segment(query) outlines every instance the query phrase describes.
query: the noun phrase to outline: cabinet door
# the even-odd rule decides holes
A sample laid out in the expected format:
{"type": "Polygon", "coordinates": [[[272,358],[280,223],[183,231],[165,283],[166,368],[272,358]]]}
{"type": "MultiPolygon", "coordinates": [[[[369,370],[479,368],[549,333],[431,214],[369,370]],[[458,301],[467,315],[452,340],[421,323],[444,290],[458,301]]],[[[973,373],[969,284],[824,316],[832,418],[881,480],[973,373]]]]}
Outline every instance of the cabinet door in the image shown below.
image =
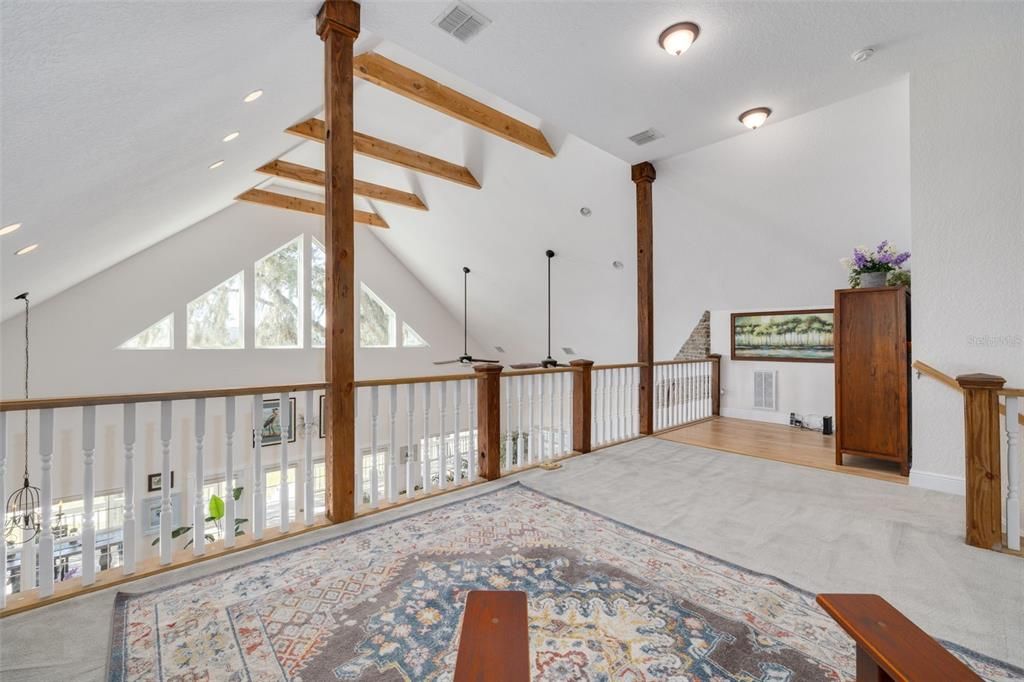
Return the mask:
{"type": "Polygon", "coordinates": [[[841,421],[840,426],[840,449],[849,452],[871,453],[896,459],[902,457],[905,440],[905,423],[901,423],[905,401],[905,379],[900,354],[905,347],[900,300],[901,290],[879,290],[840,294],[839,298],[838,331],[840,340],[837,361],[841,421]]]}

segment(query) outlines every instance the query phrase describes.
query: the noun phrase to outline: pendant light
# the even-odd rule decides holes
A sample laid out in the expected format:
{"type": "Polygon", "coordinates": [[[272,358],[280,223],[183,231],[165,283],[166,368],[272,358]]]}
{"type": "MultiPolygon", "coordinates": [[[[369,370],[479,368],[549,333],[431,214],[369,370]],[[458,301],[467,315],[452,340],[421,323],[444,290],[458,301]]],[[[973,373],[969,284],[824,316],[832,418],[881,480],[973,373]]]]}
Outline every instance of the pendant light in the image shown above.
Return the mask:
{"type": "MultiPolygon", "coordinates": [[[[17,529],[22,531],[21,542],[26,543],[32,541],[40,531],[41,521],[39,510],[40,500],[40,492],[38,487],[30,485],[28,465],[29,447],[29,425],[28,410],[24,410],[25,436],[23,486],[11,494],[6,502],[5,515],[7,519],[4,532],[5,538],[12,543],[19,540],[10,537],[17,529]],[[31,534],[26,537],[26,532],[31,534]]],[[[25,305],[25,364],[24,397],[28,399],[29,393],[29,295],[26,291],[15,298],[15,300],[23,300],[25,305]]]]}

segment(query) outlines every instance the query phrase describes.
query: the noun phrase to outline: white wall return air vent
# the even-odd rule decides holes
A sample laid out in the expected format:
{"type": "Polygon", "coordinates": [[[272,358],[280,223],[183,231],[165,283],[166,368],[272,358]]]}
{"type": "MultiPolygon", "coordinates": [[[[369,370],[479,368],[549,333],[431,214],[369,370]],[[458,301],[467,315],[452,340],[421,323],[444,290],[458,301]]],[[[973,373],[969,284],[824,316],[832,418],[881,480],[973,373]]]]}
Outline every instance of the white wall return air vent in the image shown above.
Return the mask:
{"type": "Polygon", "coordinates": [[[646,144],[664,136],[653,128],[648,129],[632,135],[628,139],[638,146],[646,144]]]}
{"type": "Polygon", "coordinates": [[[489,19],[476,10],[463,3],[455,2],[449,6],[434,20],[433,24],[462,42],[467,43],[491,23],[489,19]]]}
{"type": "Polygon", "coordinates": [[[771,410],[776,410],[776,382],[777,374],[773,371],[768,371],[754,370],[754,385],[753,406],[756,409],[771,410]]]}

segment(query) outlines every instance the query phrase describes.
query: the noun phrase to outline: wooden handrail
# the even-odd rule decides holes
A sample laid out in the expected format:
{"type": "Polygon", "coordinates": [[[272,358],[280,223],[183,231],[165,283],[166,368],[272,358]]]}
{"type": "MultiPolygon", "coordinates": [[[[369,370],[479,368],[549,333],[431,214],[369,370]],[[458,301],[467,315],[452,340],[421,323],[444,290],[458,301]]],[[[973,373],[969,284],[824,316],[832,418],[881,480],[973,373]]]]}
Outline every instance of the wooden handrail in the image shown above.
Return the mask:
{"type": "MultiPolygon", "coordinates": [[[[931,377],[936,379],[959,392],[962,393],[962,389],[955,379],[935,368],[917,359],[912,365],[912,368],[931,377]]],[[[1015,396],[1020,397],[1024,396],[1024,389],[1004,388],[996,392],[1003,396],[1015,396]]],[[[1001,403],[999,409],[1001,415],[1006,415],[1006,409],[1005,405],[1001,403]]],[[[1024,415],[1018,415],[1018,423],[1024,425],[1024,415]]]]}
{"type": "Polygon", "coordinates": [[[599,365],[593,365],[592,369],[596,371],[599,370],[608,370],[617,369],[636,368],[645,367],[646,363],[635,362],[633,363],[605,364],[599,365]]]}
{"type": "Polygon", "coordinates": [[[431,383],[445,381],[476,380],[476,373],[463,373],[461,374],[433,375],[364,380],[354,382],[354,388],[360,388],[378,386],[386,386],[431,383]]]}
{"type": "Polygon", "coordinates": [[[654,361],[653,366],[660,366],[682,364],[689,364],[709,362],[715,359],[710,356],[705,358],[685,360],[654,361]]]}
{"type": "Polygon", "coordinates": [[[216,398],[220,397],[297,392],[326,389],[327,383],[320,382],[267,386],[207,389],[150,393],[114,394],[94,396],[62,397],[0,401],[0,412],[121,404],[216,398]]]}
{"type": "Polygon", "coordinates": [[[554,367],[550,368],[513,369],[503,371],[502,376],[519,376],[545,374],[550,374],[572,372],[574,368],[570,367],[554,367]]]}
{"type": "Polygon", "coordinates": [[[863,682],[889,679],[907,682],[942,680],[946,682],[973,682],[982,680],[964,664],[879,595],[869,594],[819,594],[815,600],[856,641],[856,681],[863,682]]]}

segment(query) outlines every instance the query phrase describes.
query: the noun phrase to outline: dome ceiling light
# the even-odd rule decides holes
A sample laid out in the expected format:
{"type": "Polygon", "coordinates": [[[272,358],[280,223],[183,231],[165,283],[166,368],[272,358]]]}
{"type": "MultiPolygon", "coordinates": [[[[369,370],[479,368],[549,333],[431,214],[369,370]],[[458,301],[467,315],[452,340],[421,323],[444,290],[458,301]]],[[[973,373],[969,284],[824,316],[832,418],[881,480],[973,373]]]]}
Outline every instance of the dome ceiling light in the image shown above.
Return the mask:
{"type": "Polygon", "coordinates": [[[688,50],[698,37],[700,32],[699,26],[691,22],[682,22],[671,25],[660,34],[658,41],[659,45],[668,53],[675,56],[679,56],[688,50]]]}
{"type": "Polygon", "coordinates": [[[737,119],[751,130],[755,130],[763,125],[771,114],[772,110],[766,107],[760,107],[744,111],[737,119]]]}

